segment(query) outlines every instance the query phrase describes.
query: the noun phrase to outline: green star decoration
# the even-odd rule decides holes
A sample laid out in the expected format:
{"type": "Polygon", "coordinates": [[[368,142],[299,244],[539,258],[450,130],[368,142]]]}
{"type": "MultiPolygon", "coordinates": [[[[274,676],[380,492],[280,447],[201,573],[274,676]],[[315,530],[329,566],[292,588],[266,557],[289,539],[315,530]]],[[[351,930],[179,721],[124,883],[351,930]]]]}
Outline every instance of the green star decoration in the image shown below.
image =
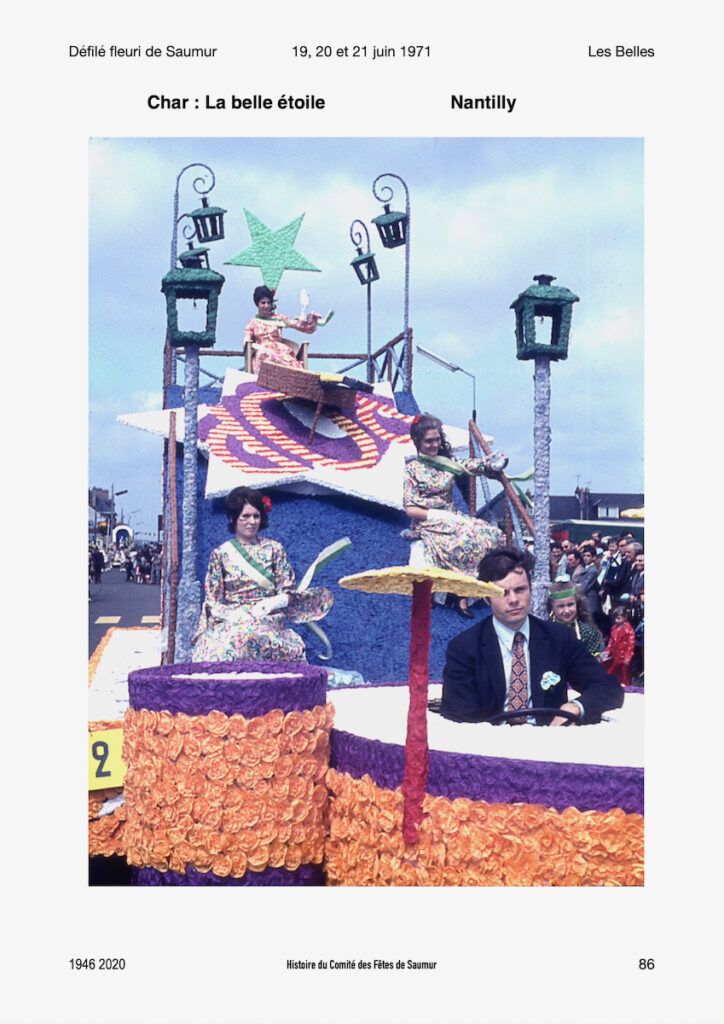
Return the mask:
{"type": "Polygon", "coordinates": [[[244,212],[252,241],[252,245],[224,262],[229,265],[260,267],[264,284],[271,289],[277,288],[285,270],[290,269],[320,272],[319,268],[315,266],[293,247],[304,216],[304,213],[282,228],[272,231],[253,214],[245,208],[244,212]]]}

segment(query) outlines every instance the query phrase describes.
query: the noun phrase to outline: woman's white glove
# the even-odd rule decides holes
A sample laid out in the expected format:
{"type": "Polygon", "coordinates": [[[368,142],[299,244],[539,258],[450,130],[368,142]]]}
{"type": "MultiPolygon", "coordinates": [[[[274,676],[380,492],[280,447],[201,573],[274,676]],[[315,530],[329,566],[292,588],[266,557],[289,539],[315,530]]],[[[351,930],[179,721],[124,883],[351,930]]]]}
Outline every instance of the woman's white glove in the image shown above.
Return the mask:
{"type": "Polygon", "coordinates": [[[251,613],[254,618],[261,619],[270,615],[287,607],[289,603],[289,593],[281,593],[260,600],[251,607],[251,613]]]}
{"type": "Polygon", "coordinates": [[[427,517],[426,521],[431,522],[447,522],[454,523],[456,518],[455,513],[449,510],[443,509],[429,509],[427,512],[427,517]]]}
{"type": "Polygon", "coordinates": [[[485,458],[485,470],[490,472],[499,473],[507,467],[509,459],[503,452],[495,451],[485,458]]]}

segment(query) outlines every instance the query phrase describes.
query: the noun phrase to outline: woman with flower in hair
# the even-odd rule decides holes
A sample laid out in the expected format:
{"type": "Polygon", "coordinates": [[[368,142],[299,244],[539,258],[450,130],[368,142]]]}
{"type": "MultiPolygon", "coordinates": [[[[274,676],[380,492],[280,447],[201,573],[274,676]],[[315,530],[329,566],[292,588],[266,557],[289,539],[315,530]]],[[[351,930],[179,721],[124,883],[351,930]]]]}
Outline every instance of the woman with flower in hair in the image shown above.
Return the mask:
{"type": "Polygon", "coordinates": [[[282,660],[286,661],[305,660],[305,648],[301,637],[286,624],[312,622],[324,618],[333,604],[333,594],[326,588],[309,589],[299,592],[295,589],[295,576],[284,549],[279,542],[257,536],[268,525],[271,506],[269,498],[250,488],[236,487],[225,499],[229,530],[234,537],[212,551],[205,583],[205,598],[192,652],[192,661],[282,660]]]}
{"type": "Polygon", "coordinates": [[[253,294],[253,300],[257,308],[257,315],[248,322],[244,335],[244,345],[250,344],[253,352],[252,371],[257,374],[262,362],[268,361],[300,369],[300,364],[297,358],[298,346],[290,340],[282,337],[282,329],[286,327],[308,334],[315,332],[320,315],[316,313],[310,313],[303,319],[288,317],[274,311],[274,291],[263,285],[256,288],[253,294]]]}
{"type": "MultiPolygon", "coordinates": [[[[453,483],[456,478],[482,474],[493,476],[507,466],[507,457],[495,453],[484,460],[470,459],[459,461],[453,459],[451,447],[444,434],[441,420],[428,414],[420,414],[413,419],[409,433],[419,454],[406,463],[402,504],[411,521],[413,537],[422,540],[426,564],[463,573],[475,577],[482,557],[503,540],[501,530],[485,521],[456,511],[453,498],[453,483]]],[[[456,609],[465,618],[473,618],[465,599],[459,598],[456,609]]]]}

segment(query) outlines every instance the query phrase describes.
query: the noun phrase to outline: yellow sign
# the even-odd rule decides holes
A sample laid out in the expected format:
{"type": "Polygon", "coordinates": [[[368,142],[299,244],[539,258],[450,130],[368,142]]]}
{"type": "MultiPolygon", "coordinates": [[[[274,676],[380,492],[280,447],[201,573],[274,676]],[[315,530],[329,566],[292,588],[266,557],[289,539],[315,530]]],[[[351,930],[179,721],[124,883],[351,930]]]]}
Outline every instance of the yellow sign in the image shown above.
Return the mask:
{"type": "Polygon", "coordinates": [[[94,790],[122,786],[127,768],[121,757],[123,744],[123,728],[119,728],[88,733],[89,790],[94,790]]]}

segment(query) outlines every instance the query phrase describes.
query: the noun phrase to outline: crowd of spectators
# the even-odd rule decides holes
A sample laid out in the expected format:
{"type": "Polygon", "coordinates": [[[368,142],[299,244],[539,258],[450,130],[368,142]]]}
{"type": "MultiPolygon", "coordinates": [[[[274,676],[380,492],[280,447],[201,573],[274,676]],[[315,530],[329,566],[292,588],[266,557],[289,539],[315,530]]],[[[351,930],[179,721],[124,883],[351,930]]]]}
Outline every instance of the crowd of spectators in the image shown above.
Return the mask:
{"type": "MultiPolygon", "coordinates": [[[[596,530],[589,538],[577,544],[568,539],[550,541],[550,571],[552,588],[560,590],[563,583],[573,588],[583,620],[592,623],[600,635],[602,649],[598,657],[622,685],[643,685],[644,665],[645,558],[643,545],[634,540],[633,535],[604,536],[596,530]]],[[[551,615],[553,619],[561,601],[551,601],[551,615]]]]}
{"type": "Polygon", "coordinates": [[[159,584],[161,579],[161,546],[154,544],[147,544],[140,547],[125,550],[124,564],[127,581],[145,584],[159,584]]]}
{"type": "Polygon", "coordinates": [[[145,544],[139,548],[119,547],[113,544],[107,553],[98,545],[90,545],[88,552],[88,564],[89,580],[97,584],[102,582],[102,574],[105,569],[117,567],[125,571],[126,581],[130,582],[152,584],[160,584],[161,578],[162,549],[160,544],[145,544]]]}

